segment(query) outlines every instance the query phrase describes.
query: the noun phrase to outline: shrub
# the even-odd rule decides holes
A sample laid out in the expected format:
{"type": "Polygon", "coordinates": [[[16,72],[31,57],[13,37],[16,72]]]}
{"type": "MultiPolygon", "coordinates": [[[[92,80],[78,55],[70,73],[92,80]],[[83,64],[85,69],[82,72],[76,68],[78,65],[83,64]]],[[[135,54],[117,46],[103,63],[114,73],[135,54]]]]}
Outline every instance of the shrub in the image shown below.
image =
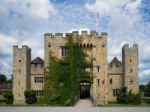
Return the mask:
{"type": "Polygon", "coordinates": [[[33,104],[37,102],[36,94],[35,91],[31,90],[26,90],[24,94],[26,99],[25,103],[26,102],[28,104],[33,104]]]}
{"type": "Polygon", "coordinates": [[[71,99],[67,99],[64,104],[66,106],[71,106],[72,104],[71,99]]]}
{"type": "Polygon", "coordinates": [[[4,95],[4,97],[6,100],[5,99],[6,103],[7,104],[12,104],[13,102],[13,95],[11,91],[7,91],[4,95]]]}
{"type": "Polygon", "coordinates": [[[140,93],[136,94],[132,93],[132,92],[131,90],[128,94],[127,92],[127,88],[125,87],[123,87],[120,91],[120,92],[117,98],[117,102],[123,104],[133,104],[134,105],[141,104],[142,100],[141,99],[141,94],[140,93]]]}

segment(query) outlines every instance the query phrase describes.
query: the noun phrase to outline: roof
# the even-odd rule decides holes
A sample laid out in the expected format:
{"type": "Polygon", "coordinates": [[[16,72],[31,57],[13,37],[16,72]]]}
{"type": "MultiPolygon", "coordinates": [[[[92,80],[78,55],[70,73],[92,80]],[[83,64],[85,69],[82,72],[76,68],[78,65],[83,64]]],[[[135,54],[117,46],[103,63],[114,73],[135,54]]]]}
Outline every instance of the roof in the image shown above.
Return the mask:
{"type": "Polygon", "coordinates": [[[109,63],[110,66],[115,65],[117,66],[121,66],[122,62],[121,64],[121,60],[120,62],[116,57],[109,63]]]}
{"type": "Polygon", "coordinates": [[[31,63],[32,64],[44,64],[44,60],[39,57],[35,58],[31,63]]]}

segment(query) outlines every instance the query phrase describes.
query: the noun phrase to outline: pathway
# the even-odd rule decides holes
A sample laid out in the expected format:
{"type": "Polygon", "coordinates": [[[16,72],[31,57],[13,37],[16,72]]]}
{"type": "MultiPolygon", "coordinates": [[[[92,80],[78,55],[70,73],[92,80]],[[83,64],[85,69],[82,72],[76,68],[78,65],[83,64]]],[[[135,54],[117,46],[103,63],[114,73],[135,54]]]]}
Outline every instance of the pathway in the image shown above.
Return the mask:
{"type": "Polygon", "coordinates": [[[78,103],[75,104],[75,107],[92,107],[93,105],[90,99],[78,99],[80,100],[76,102],[78,103]]]}

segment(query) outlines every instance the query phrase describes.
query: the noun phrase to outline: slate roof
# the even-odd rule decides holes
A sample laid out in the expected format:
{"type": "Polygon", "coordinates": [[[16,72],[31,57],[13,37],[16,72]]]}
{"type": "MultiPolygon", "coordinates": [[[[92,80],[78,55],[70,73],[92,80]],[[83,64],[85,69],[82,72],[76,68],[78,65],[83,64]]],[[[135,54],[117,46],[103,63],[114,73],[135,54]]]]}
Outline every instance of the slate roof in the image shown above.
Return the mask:
{"type": "Polygon", "coordinates": [[[44,60],[39,57],[35,58],[31,63],[32,64],[44,64],[44,60]]]}
{"type": "Polygon", "coordinates": [[[122,65],[121,61],[120,61],[115,57],[109,64],[109,66],[115,65],[119,67],[120,66],[122,65]]]}

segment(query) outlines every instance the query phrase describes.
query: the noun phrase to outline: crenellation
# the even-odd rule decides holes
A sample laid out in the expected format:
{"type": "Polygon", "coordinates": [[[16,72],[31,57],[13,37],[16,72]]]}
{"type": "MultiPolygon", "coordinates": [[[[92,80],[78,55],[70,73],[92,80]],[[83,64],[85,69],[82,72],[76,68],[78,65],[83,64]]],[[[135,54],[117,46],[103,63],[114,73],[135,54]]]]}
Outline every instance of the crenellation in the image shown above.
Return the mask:
{"type": "Polygon", "coordinates": [[[92,37],[95,37],[99,34],[95,31],[91,31],[90,34],[92,37]]]}
{"type": "Polygon", "coordinates": [[[107,32],[102,32],[101,35],[108,35],[107,32]]]}
{"type": "Polygon", "coordinates": [[[52,37],[52,33],[45,33],[44,36],[48,36],[52,37]]]}
{"type": "Polygon", "coordinates": [[[70,37],[72,34],[73,33],[66,33],[66,37],[70,37]]]}
{"type": "Polygon", "coordinates": [[[90,93],[90,94],[96,105],[102,104],[106,104],[110,101],[116,101],[117,96],[115,96],[111,93],[118,91],[122,86],[127,86],[128,90],[132,90],[136,93],[138,93],[138,44],[133,44],[133,46],[129,48],[129,44],[125,44],[122,49],[122,61],[120,61],[116,58],[110,63],[108,65],[107,60],[108,56],[107,51],[107,40],[108,36],[106,32],[102,32],[100,36],[96,31],[91,31],[89,35],[86,31],[82,31],[81,36],[78,31],[74,31],[71,33],[66,33],[66,37],[63,37],[63,33],[55,33],[55,36],[51,33],[45,33],[44,36],[44,60],[38,57],[31,62],[31,50],[29,47],[25,45],[20,48],[17,47],[19,46],[13,46],[13,85],[14,103],[17,104],[25,104],[24,93],[25,89],[31,89],[37,91],[43,91],[44,87],[44,83],[36,83],[35,78],[36,80],[36,77],[44,78],[48,70],[49,61],[49,55],[50,53],[57,58],[60,59],[64,58],[64,55],[62,55],[62,52],[65,51],[66,39],[72,35],[75,41],[79,38],[80,38],[81,42],[77,43],[79,47],[80,48],[81,48],[87,53],[88,57],[87,59],[92,61],[93,66],[93,70],[90,75],[93,75],[93,79],[91,84],[90,93]],[[21,86],[18,85],[19,82],[21,86]],[[132,72],[131,74],[131,70],[132,68],[132,72]],[[133,81],[132,85],[131,81],[133,81]],[[17,95],[20,94],[20,96],[17,95]]]}
{"type": "Polygon", "coordinates": [[[81,37],[87,37],[87,31],[82,31],[81,33],[81,37]]]}
{"type": "Polygon", "coordinates": [[[72,32],[73,36],[78,37],[79,36],[79,32],[78,31],[74,31],[72,32]]]}
{"type": "Polygon", "coordinates": [[[58,37],[63,37],[63,33],[55,33],[55,37],[57,38],[58,37]]]}

